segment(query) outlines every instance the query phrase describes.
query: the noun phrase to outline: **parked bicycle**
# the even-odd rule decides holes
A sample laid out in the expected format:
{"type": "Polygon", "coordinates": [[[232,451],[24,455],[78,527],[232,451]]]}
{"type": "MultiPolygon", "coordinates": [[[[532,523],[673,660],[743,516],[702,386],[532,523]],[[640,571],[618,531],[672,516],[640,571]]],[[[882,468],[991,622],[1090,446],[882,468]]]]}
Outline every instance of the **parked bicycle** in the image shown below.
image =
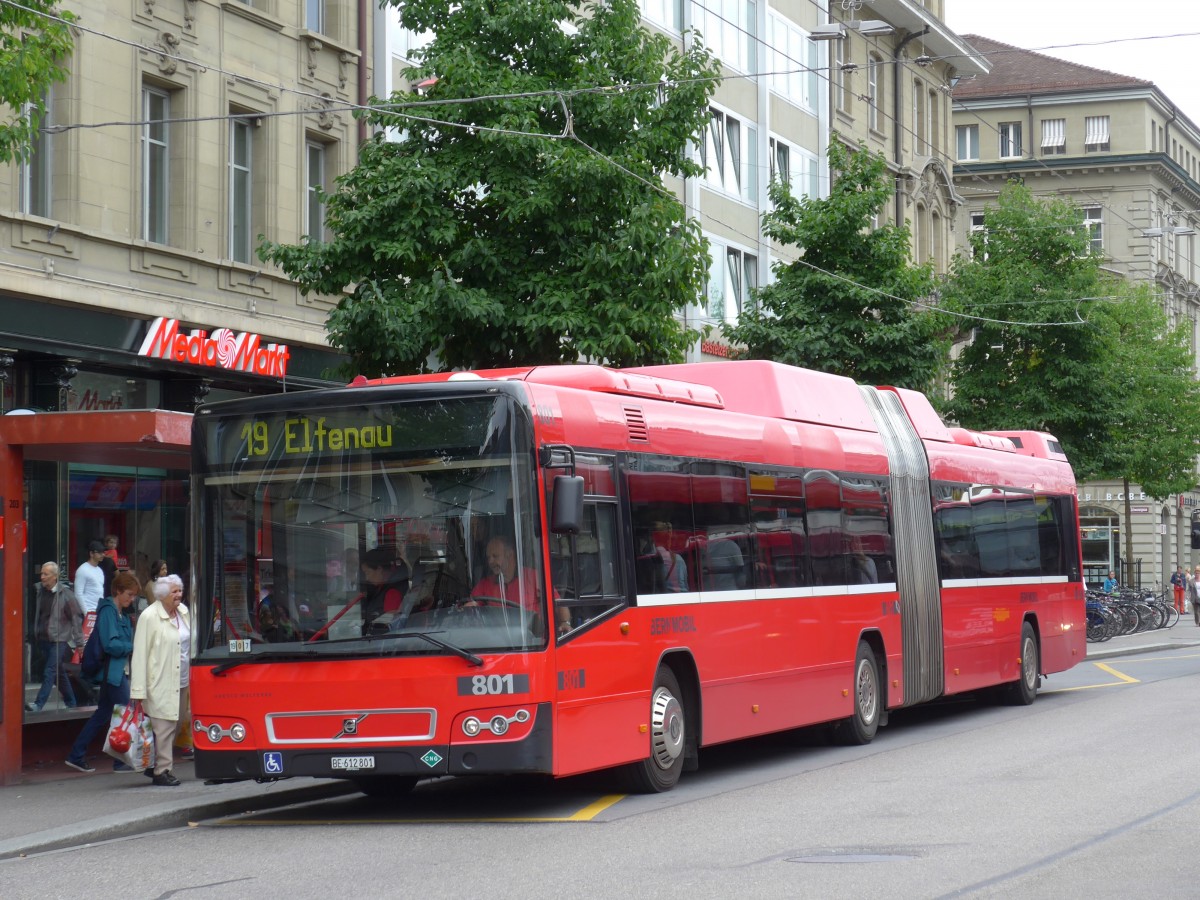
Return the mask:
{"type": "Polygon", "coordinates": [[[1087,637],[1088,642],[1102,642],[1116,636],[1173,627],[1181,616],[1166,592],[1157,595],[1149,591],[1119,589],[1110,593],[1092,590],[1086,591],[1087,637]]]}

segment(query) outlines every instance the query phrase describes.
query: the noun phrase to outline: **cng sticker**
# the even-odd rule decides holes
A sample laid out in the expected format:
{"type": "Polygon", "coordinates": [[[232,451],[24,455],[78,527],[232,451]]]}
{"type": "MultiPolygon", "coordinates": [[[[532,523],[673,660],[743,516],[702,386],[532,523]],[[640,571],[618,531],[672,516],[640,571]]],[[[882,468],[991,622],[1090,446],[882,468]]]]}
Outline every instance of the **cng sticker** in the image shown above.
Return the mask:
{"type": "Polygon", "coordinates": [[[427,753],[422,756],[421,759],[428,767],[433,768],[444,759],[434,750],[430,749],[427,753]]]}

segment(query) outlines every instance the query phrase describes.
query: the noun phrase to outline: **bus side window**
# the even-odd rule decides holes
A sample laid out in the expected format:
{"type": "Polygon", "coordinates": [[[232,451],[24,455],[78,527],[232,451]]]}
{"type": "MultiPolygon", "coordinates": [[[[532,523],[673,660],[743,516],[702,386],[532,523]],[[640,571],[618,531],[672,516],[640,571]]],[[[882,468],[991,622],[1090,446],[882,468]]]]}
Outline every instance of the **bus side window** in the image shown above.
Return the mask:
{"type": "Polygon", "coordinates": [[[811,585],[808,555],[808,537],[805,524],[806,517],[801,478],[761,475],[752,478],[752,483],[758,494],[751,497],[751,514],[755,553],[754,585],[759,588],[785,588],[811,585]],[[773,495],[765,495],[765,489],[774,489],[773,495]]]}

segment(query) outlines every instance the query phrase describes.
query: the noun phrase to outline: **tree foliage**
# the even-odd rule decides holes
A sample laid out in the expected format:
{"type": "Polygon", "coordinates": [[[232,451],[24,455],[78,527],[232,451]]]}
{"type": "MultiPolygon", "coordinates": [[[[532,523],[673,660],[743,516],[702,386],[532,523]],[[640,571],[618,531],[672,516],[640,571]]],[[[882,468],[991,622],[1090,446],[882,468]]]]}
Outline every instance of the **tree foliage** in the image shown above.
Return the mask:
{"type": "Polygon", "coordinates": [[[745,354],[848,376],[860,382],[926,389],[939,370],[944,356],[946,320],[922,305],[935,292],[932,267],[911,264],[909,229],[889,224],[871,226],[891,195],[892,181],[883,157],[861,149],[851,152],[835,137],[828,149],[833,182],[828,198],[794,198],[783,181],[773,182],[769,191],[774,209],[764,215],[764,231],[773,239],[804,251],[801,260],[775,268],[775,282],[757,292],[757,304],[742,312],[737,326],[726,330],[729,338],[745,346],[745,354]]]}
{"type": "Polygon", "coordinates": [[[973,258],[959,258],[944,293],[947,306],[976,317],[974,339],[953,364],[953,392],[949,414],[967,427],[983,429],[1028,429],[1052,432],[1063,444],[1079,480],[1129,479],[1157,498],[1194,485],[1200,415],[1200,387],[1194,379],[1192,355],[1186,333],[1172,327],[1148,286],[1134,288],[1100,270],[1101,258],[1089,253],[1089,236],[1077,208],[1062,200],[1039,200],[1020,184],[1009,184],[985,214],[985,228],[972,235],[973,258]]]}
{"type": "Polygon", "coordinates": [[[1101,476],[1137,482],[1147,493],[1159,499],[1194,488],[1196,481],[1196,459],[1200,452],[1200,383],[1194,378],[1190,341],[1185,327],[1171,328],[1161,305],[1147,285],[1124,291],[1119,301],[1097,305],[1092,320],[1100,328],[1106,348],[1107,384],[1101,397],[1109,435],[1103,446],[1101,476]]]}
{"type": "Polygon", "coordinates": [[[25,0],[20,6],[0,4],[0,100],[7,108],[7,115],[0,123],[0,163],[9,163],[27,158],[38,130],[46,114],[45,100],[52,83],[64,81],[68,74],[66,63],[73,49],[73,42],[68,23],[76,19],[71,13],[57,9],[55,4],[46,0],[25,0]]]}
{"type": "Polygon", "coordinates": [[[958,257],[943,293],[945,307],[977,318],[963,320],[974,327],[973,339],[952,365],[953,396],[948,405],[948,414],[969,429],[1025,429],[1051,432],[1062,442],[1080,479],[1092,478],[1103,470],[1102,445],[1108,434],[1108,421],[1102,396],[1106,375],[1106,343],[1102,330],[1087,323],[1100,298],[1115,289],[1101,271],[1099,258],[1088,253],[1088,233],[1080,227],[1079,210],[1064,200],[1038,200],[1022,185],[1012,182],[1001,191],[996,204],[985,211],[985,228],[971,234],[971,258],[958,257]]]}
{"type": "Polygon", "coordinates": [[[637,0],[616,0],[579,7],[557,0],[528,0],[499,4],[486,0],[424,0],[397,4],[405,28],[433,34],[413,73],[413,83],[435,78],[425,95],[401,92],[391,97],[395,112],[380,108],[364,115],[375,126],[407,130],[402,141],[376,137],[363,148],[359,162],[327,198],[328,242],[262,246],[261,257],[276,263],[308,293],[337,295],[350,288],[327,321],[331,343],[351,355],[350,372],[381,373],[551,363],[587,358],[619,366],[679,360],[690,339],[672,315],[699,297],[707,270],[707,247],[698,226],[662,188],[663,174],[698,176],[698,167],[684,157],[686,144],[705,124],[718,65],[696,42],[683,53],[641,27],[637,0]]]}

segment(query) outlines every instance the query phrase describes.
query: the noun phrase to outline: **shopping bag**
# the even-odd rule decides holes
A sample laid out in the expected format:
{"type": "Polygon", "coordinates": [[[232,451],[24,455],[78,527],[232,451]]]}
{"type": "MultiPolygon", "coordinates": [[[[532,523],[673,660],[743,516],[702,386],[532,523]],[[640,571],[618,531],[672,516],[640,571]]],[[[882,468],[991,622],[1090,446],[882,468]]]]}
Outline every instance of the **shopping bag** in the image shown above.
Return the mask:
{"type": "Polygon", "coordinates": [[[153,766],[155,757],[154,740],[153,732],[149,719],[140,708],[136,709],[131,705],[115,705],[110,720],[110,726],[103,749],[105,753],[139,771],[153,766]]]}

